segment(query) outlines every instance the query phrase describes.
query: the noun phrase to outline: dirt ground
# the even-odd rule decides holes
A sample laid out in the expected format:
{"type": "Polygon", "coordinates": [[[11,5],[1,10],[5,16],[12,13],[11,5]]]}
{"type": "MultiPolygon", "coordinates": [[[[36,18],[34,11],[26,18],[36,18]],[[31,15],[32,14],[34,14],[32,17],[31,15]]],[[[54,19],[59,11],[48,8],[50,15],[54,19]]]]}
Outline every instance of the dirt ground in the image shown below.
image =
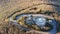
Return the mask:
{"type": "MultiPolygon", "coordinates": [[[[60,24],[60,0],[0,0],[0,32],[2,32],[2,34],[8,34],[9,33],[9,34],[12,34],[13,32],[17,32],[13,34],[22,34],[22,32],[21,33],[19,33],[20,32],[20,29],[17,27],[16,26],[11,26],[11,24],[9,25],[9,27],[8,27],[8,22],[5,22],[5,19],[8,18],[8,16],[9,16],[13,14],[14,15],[14,14],[26,13],[27,12],[27,13],[30,13],[31,10],[34,13],[38,12],[40,14],[39,12],[41,10],[43,11],[41,13],[44,13],[44,12],[49,11],[49,12],[53,12],[53,14],[50,15],[53,15],[55,19],[57,20],[57,23],[59,27],[57,27],[60,30],[60,25],[59,24],[60,24]],[[15,31],[13,30],[15,28],[15,31]],[[6,29],[9,29],[9,30],[6,30],[6,29]],[[7,31],[10,31],[7,33],[7,31]],[[38,9],[36,10],[36,8],[38,9]],[[7,26],[8,28],[6,28],[7,26]],[[12,28],[10,29],[10,28],[12,28]],[[4,28],[5,28],[5,29],[4,28]],[[5,30],[6,30],[6,31],[5,30]],[[4,33],[5,32],[5,33],[4,33]]],[[[60,34],[59,31],[58,34],[60,34]]],[[[7,19],[6,21],[8,21],[7,19]]],[[[25,34],[25,32],[24,33],[25,34]]]]}

